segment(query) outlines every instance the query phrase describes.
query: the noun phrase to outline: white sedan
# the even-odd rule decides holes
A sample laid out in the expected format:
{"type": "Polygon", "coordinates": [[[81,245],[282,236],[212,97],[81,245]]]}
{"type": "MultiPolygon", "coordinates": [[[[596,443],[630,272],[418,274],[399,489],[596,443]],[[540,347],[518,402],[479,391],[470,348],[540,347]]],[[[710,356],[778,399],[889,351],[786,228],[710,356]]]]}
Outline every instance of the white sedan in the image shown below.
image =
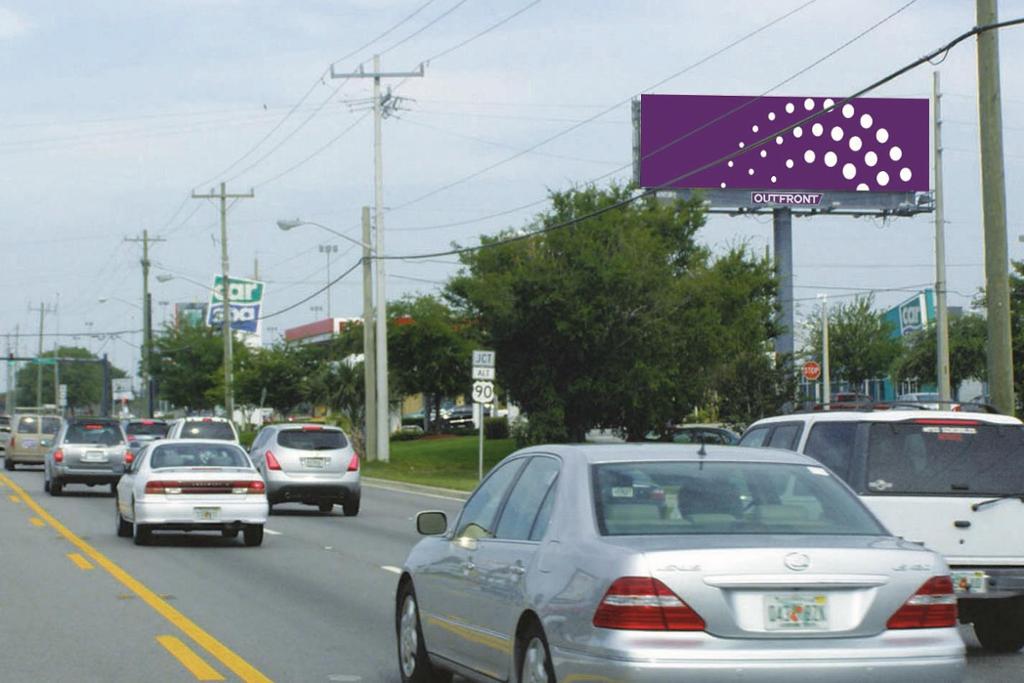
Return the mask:
{"type": "Polygon", "coordinates": [[[187,439],[160,441],[147,446],[136,457],[126,456],[125,470],[116,488],[115,515],[117,534],[122,537],[132,536],[136,545],[148,544],[155,529],[186,531],[220,531],[224,537],[235,538],[241,530],[246,546],[261,545],[268,512],[265,484],[242,447],[229,442],[187,439]]]}

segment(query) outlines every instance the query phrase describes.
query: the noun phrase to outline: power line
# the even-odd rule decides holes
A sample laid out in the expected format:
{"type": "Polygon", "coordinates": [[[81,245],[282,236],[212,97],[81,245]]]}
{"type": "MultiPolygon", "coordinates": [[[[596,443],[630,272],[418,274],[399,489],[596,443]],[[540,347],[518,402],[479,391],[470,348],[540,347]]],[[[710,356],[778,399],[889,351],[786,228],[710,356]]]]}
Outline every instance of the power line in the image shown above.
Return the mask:
{"type": "Polygon", "coordinates": [[[464,40],[426,59],[425,62],[429,63],[467,45],[472,42],[496,29],[515,18],[540,3],[541,0],[534,0],[513,13],[464,40]]]}
{"type": "Polygon", "coordinates": [[[459,0],[456,4],[432,20],[409,35],[386,48],[377,53],[382,56],[393,50],[419,35],[451,14],[465,4],[469,0],[459,0]]]}

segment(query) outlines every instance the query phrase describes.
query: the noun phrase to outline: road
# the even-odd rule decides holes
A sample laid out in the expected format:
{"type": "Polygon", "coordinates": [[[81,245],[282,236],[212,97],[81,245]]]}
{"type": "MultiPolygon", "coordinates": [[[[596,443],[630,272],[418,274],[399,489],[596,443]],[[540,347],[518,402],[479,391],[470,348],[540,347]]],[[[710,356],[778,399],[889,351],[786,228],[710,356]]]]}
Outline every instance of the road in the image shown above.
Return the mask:
{"type": "MultiPolygon", "coordinates": [[[[241,542],[204,534],[160,534],[152,546],[138,547],[114,534],[113,501],[105,488],[68,487],[66,495],[57,499],[42,493],[40,471],[21,469],[0,474],[0,643],[5,644],[0,679],[7,683],[67,680],[84,681],[181,681],[208,680],[398,682],[392,615],[397,570],[417,537],[412,518],[421,509],[439,509],[453,515],[462,504],[457,499],[365,486],[360,516],[349,519],[337,511],[327,516],[301,505],[276,507],[262,548],[245,548],[241,542]]],[[[963,630],[970,646],[969,682],[1024,680],[1024,655],[987,656],[977,649],[968,628],[963,630]]]]}

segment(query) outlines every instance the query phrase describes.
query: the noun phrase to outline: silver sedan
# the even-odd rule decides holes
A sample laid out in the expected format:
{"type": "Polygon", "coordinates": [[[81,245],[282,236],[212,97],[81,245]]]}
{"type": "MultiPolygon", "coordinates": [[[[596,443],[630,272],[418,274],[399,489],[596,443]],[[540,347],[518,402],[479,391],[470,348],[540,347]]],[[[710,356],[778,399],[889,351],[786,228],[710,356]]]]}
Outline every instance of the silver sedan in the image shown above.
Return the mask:
{"type": "Polygon", "coordinates": [[[117,535],[124,537],[132,536],[137,546],[150,542],[154,529],[187,531],[219,531],[224,537],[235,538],[241,530],[246,546],[257,546],[262,543],[268,508],[264,482],[242,448],[230,442],[187,439],[154,442],[132,457],[116,487],[115,520],[117,535]]]}
{"type": "Polygon", "coordinates": [[[413,682],[447,680],[453,671],[475,680],[558,681],[791,681],[795,680],[941,682],[962,680],[965,671],[964,646],[956,628],[957,610],[948,568],[937,553],[892,536],[841,481],[809,457],[750,448],[628,444],[619,446],[540,446],[516,452],[497,465],[474,492],[452,525],[441,512],[421,512],[416,525],[426,537],[410,553],[398,585],[395,615],[401,680],[413,682]],[[664,495],[649,496],[652,481],[664,495]]]}

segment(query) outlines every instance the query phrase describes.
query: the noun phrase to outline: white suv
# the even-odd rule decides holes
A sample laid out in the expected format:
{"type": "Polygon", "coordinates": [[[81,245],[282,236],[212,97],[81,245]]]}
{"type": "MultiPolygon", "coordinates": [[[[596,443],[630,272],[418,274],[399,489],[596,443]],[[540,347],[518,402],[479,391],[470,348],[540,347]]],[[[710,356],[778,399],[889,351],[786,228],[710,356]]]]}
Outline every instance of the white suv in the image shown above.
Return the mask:
{"type": "Polygon", "coordinates": [[[893,533],[942,553],[951,567],[958,598],[960,621],[973,623],[981,646],[994,651],[1018,651],[1024,644],[1024,423],[1015,418],[996,414],[899,409],[895,410],[810,412],[763,419],[750,426],[741,439],[740,446],[764,446],[794,450],[815,458],[843,479],[893,533]]]}
{"type": "Polygon", "coordinates": [[[223,440],[239,443],[239,436],[232,422],[222,417],[188,417],[174,420],[168,429],[165,439],[190,439],[223,440]]]}

